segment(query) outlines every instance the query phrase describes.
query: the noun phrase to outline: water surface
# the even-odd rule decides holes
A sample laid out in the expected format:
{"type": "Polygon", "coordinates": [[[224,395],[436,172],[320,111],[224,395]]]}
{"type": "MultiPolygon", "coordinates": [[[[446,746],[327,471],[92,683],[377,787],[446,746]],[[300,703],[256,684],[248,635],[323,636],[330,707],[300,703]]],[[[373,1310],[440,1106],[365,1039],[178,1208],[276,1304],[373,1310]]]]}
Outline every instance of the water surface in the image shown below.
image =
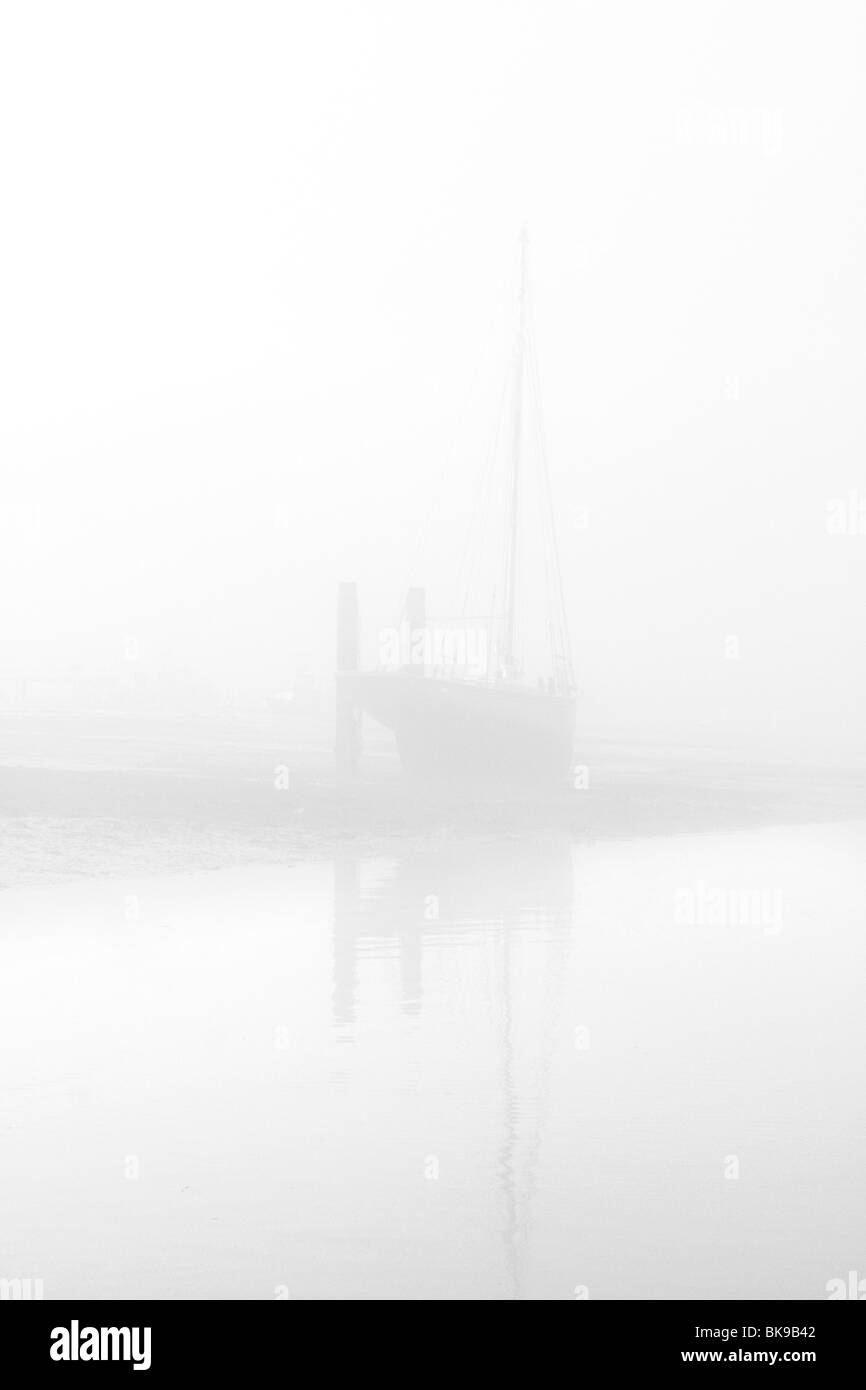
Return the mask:
{"type": "Polygon", "coordinates": [[[359,854],[352,846],[322,862],[23,887],[2,893],[1,1274],[44,1278],[46,1297],[197,1298],[575,1298],[824,1298],[827,1281],[863,1264],[864,1087],[865,822],[574,844],[562,839],[432,837],[404,853],[359,854]]]}

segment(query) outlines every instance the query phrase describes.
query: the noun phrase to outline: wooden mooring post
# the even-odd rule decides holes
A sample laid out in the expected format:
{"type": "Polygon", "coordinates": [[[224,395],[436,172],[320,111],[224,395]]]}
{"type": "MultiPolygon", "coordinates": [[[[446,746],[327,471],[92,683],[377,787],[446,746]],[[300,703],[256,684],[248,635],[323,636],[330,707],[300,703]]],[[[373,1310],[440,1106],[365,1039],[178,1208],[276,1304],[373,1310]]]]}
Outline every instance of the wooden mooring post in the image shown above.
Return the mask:
{"type": "Polygon", "coordinates": [[[360,624],[357,585],[353,582],[341,582],[338,587],[337,605],[335,750],[337,777],[343,781],[357,775],[360,752],[361,712],[357,704],[355,682],[352,677],[360,667],[360,624]]]}

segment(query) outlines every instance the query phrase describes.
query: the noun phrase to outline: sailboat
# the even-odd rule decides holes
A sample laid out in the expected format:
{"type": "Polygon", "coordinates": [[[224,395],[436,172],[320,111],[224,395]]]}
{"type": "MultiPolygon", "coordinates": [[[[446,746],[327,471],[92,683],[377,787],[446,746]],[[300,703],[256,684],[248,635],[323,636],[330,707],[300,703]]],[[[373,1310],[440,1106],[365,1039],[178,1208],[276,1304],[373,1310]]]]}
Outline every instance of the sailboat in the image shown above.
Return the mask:
{"type": "Polygon", "coordinates": [[[520,516],[525,467],[524,426],[526,395],[532,395],[540,418],[533,334],[529,330],[527,299],[527,236],[524,228],[520,245],[520,280],[516,336],[510,368],[510,443],[505,514],[504,569],[499,592],[504,595],[503,610],[487,615],[484,670],[453,657],[437,661],[431,650],[423,589],[410,588],[405,609],[407,637],[403,661],[375,670],[358,670],[357,599],[352,585],[342,585],[338,613],[338,755],[342,746],[344,763],[356,757],[357,733],[352,724],[364,712],[393,732],[404,769],[426,779],[479,778],[510,782],[566,780],[572,767],[576,687],[562,584],[551,489],[542,432],[539,458],[543,556],[547,588],[547,638],[549,673],[531,681],[525,676],[518,648],[518,589],[521,535],[520,516]]]}

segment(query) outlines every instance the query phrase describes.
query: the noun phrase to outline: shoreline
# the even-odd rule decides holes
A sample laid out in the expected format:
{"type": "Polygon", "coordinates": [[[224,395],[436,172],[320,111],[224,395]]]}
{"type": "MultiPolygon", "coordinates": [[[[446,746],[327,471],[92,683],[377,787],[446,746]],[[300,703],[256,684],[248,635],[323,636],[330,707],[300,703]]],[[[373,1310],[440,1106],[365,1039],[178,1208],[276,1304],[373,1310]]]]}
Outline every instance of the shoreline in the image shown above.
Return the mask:
{"type": "MultiPolygon", "coordinates": [[[[359,780],[343,788],[336,783],[330,748],[296,730],[291,740],[263,724],[221,728],[165,726],[159,737],[142,738],[141,723],[127,724],[118,738],[90,726],[78,741],[73,765],[59,766],[50,743],[32,726],[30,745],[17,762],[7,726],[0,750],[0,888],[73,878],[264,864],[288,864],[333,855],[350,844],[356,852],[370,854],[404,851],[413,844],[447,837],[524,841],[553,838],[575,843],[866,819],[866,771],[859,768],[783,766],[690,751],[601,743],[584,745],[589,786],[544,792],[488,788],[439,790],[415,785],[403,777],[395,755],[384,744],[372,747],[359,780]]],[[[68,748],[69,721],[61,733],[68,748]]]]}

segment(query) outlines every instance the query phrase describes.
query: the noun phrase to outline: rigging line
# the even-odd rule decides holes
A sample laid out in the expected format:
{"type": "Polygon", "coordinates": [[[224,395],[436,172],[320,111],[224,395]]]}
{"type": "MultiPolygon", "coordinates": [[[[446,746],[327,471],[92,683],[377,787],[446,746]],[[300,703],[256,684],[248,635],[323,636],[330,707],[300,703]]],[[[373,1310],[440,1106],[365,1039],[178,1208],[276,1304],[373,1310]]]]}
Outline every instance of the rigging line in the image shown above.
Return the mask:
{"type": "MultiPolygon", "coordinates": [[[[481,364],[479,360],[457,412],[448,445],[441,458],[439,469],[436,475],[422,526],[421,526],[411,558],[407,583],[417,575],[421,562],[425,558],[433,518],[438,508],[444,486],[446,474],[450,471],[456,451],[460,432],[481,372],[481,364]]],[[[408,585],[404,584],[404,591],[408,585]]]]}
{"type": "Polygon", "coordinates": [[[520,271],[517,330],[514,352],[514,390],[512,428],[511,467],[509,482],[511,497],[508,516],[509,546],[506,574],[505,656],[510,675],[517,674],[518,624],[518,578],[523,559],[519,554],[521,497],[522,483],[521,455],[524,445],[524,424],[526,368],[526,337],[527,303],[530,293],[530,278],[528,270],[528,234],[525,223],[519,237],[520,255],[520,271]]]}
{"type": "Polygon", "coordinates": [[[555,600],[555,584],[552,570],[550,525],[546,510],[543,483],[543,439],[540,427],[540,402],[538,398],[538,376],[534,342],[530,333],[527,333],[527,348],[529,385],[535,437],[533,453],[536,466],[533,470],[536,484],[539,525],[541,536],[541,558],[543,574],[548,643],[554,674],[556,670],[557,656],[558,624],[555,600]]]}
{"type": "MultiPolygon", "coordinates": [[[[442,456],[438,473],[435,478],[426,513],[411,559],[408,583],[413,582],[413,575],[417,574],[419,564],[425,557],[433,515],[439,507],[446,475],[450,470],[457,447],[457,442],[472,398],[478,385],[486,359],[485,344],[490,341],[497,319],[501,316],[504,293],[497,295],[490,313],[471,377],[456,416],[448,447],[442,456]]],[[[397,620],[402,616],[403,604],[401,604],[397,620]]],[[[506,281],[503,276],[503,287],[506,281]]]]}
{"type": "Polygon", "coordinates": [[[538,1163],[545,1132],[549,1127],[551,1111],[551,1065],[562,1024],[563,1003],[572,955],[572,939],[578,906],[574,895],[572,866],[569,846],[567,850],[571,886],[566,921],[555,923],[559,929],[548,935],[543,978],[545,1004],[534,1073],[535,1081],[535,1131],[529,1134],[525,1148],[526,1153],[524,1189],[525,1193],[527,1240],[529,1236],[529,1222],[532,1199],[535,1194],[538,1163]]]}
{"type": "MultiPolygon", "coordinates": [[[[520,646],[521,624],[516,585],[518,569],[517,557],[511,542],[510,526],[516,526],[518,543],[526,532],[520,528],[520,503],[523,491],[519,483],[525,482],[525,466],[518,475],[518,494],[513,494],[505,516],[506,524],[503,531],[501,569],[503,576],[503,594],[507,611],[510,594],[515,594],[515,600],[512,619],[511,652],[507,651],[508,635],[508,615],[505,619],[505,639],[504,646],[506,659],[510,656],[515,667],[514,675],[518,666],[517,653],[520,646]]],[[[526,334],[524,321],[523,345],[521,350],[519,378],[515,375],[513,365],[506,381],[512,381],[514,392],[523,393],[526,375],[526,334]]],[[[522,450],[525,439],[525,411],[520,411],[520,435],[516,446],[522,450]]],[[[514,462],[512,457],[510,482],[513,487],[514,471],[514,462]]]]}
{"type": "Polygon", "coordinates": [[[533,344],[532,358],[535,381],[534,392],[537,402],[539,430],[542,447],[542,468],[552,535],[552,550],[565,649],[564,653],[567,678],[573,690],[575,682],[572,647],[566,606],[553,499],[547,455],[537,358],[535,347],[534,323],[530,323],[530,333],[533,344]]]}
{"type": "MultiPolygon", "coordinates": [[[[502,591],[503,603],[507,605],[509,591],[511,579],[510,574],[510,548],[508,526],[508,514],[506,510],[504,519],[505,523],[502,529],[502,536],[500,546],[499,572],[502,576],[502,591]]],[[[515,609],[514,622],[514,629],[512,635],[512,656],[516,651],[518,640],[518,616],[515,609]]],[[[502,651],[504,661],[507,656],[505,630],[507,623],[507,618],[503,618],[502,651]]]]}
{"type": "Polygon", "coordinates": [[[519,1110],[516,1093],[514,1069],[514,1021],[512,1015],[511,978],[508,926],[503,917],[493,940],[494,966],[498,957],[501,992],[501,1062],[503,1117],[503,1133],[496,1152],[496,1169],[499,1176],[504,1218],[503,1240],[506,1266],[514,1301],[520,1298],[520,1263],[519,1220],[520,1212],[517,1161],[519,1110]]]}
{"type": "Polygon", "coordinates": [[[543,573],[547,637],[553,673],[556,677],[559,654],[559,627],[555,596],[555,579],[552,568],[552,539],[550,531],[550,520],[547,514],[543,482],[543,440],[539,424],[540,414],[537,388],[538,380],[534,342],[529,335],[528,345],[530,396],[533,406],[535,473],[539,522],[541,537],[541,557],[543,573]]]}
{"type": "Polygon", "coordinates": [[[486,496],[499,447],[499,439],[502,432],[502,422],[505,411],[505,383],[499,393],[499,402],[493,422],[493,428],[481,466],[475,478],[475,489],[466,532],[455,583],[455,597],[460,608],[459,595],[463,588],[463,609],[468,610],[468,590],[481,557],[474,545],[475,534],[480,526],[486,496]]]}
{"type": "MultiPolygon", "coordinates": [[[[555,560],[557,538],[555,525],[546,505],[543,465],[539,470],[539,503],[544,519],[546,539],[546,575],[551,654],[554,679],[557,689],[563,676],[567,661],[566,653],[567,641],[564,631],[564,618],[555,560]]],[[[539,452],[543,456],[544,440],[539,438],[539,452]]],[[[537,378],[535,387],[537,391],[539,383],[537,378]]]]}
{"type": "Polygon", "coordinates": [[[507,392],[507,374],[501,387],[493,432],[476,482],[475,495],[466,537],[464,551],[459,565],[455,588],[457,594],[463,593],[462,611],[464,615],[469,611],[470,586],[480,565],[479,547],[474,544],[483,513],[485,497],[489,488],[501,437],[507,392]]]}

